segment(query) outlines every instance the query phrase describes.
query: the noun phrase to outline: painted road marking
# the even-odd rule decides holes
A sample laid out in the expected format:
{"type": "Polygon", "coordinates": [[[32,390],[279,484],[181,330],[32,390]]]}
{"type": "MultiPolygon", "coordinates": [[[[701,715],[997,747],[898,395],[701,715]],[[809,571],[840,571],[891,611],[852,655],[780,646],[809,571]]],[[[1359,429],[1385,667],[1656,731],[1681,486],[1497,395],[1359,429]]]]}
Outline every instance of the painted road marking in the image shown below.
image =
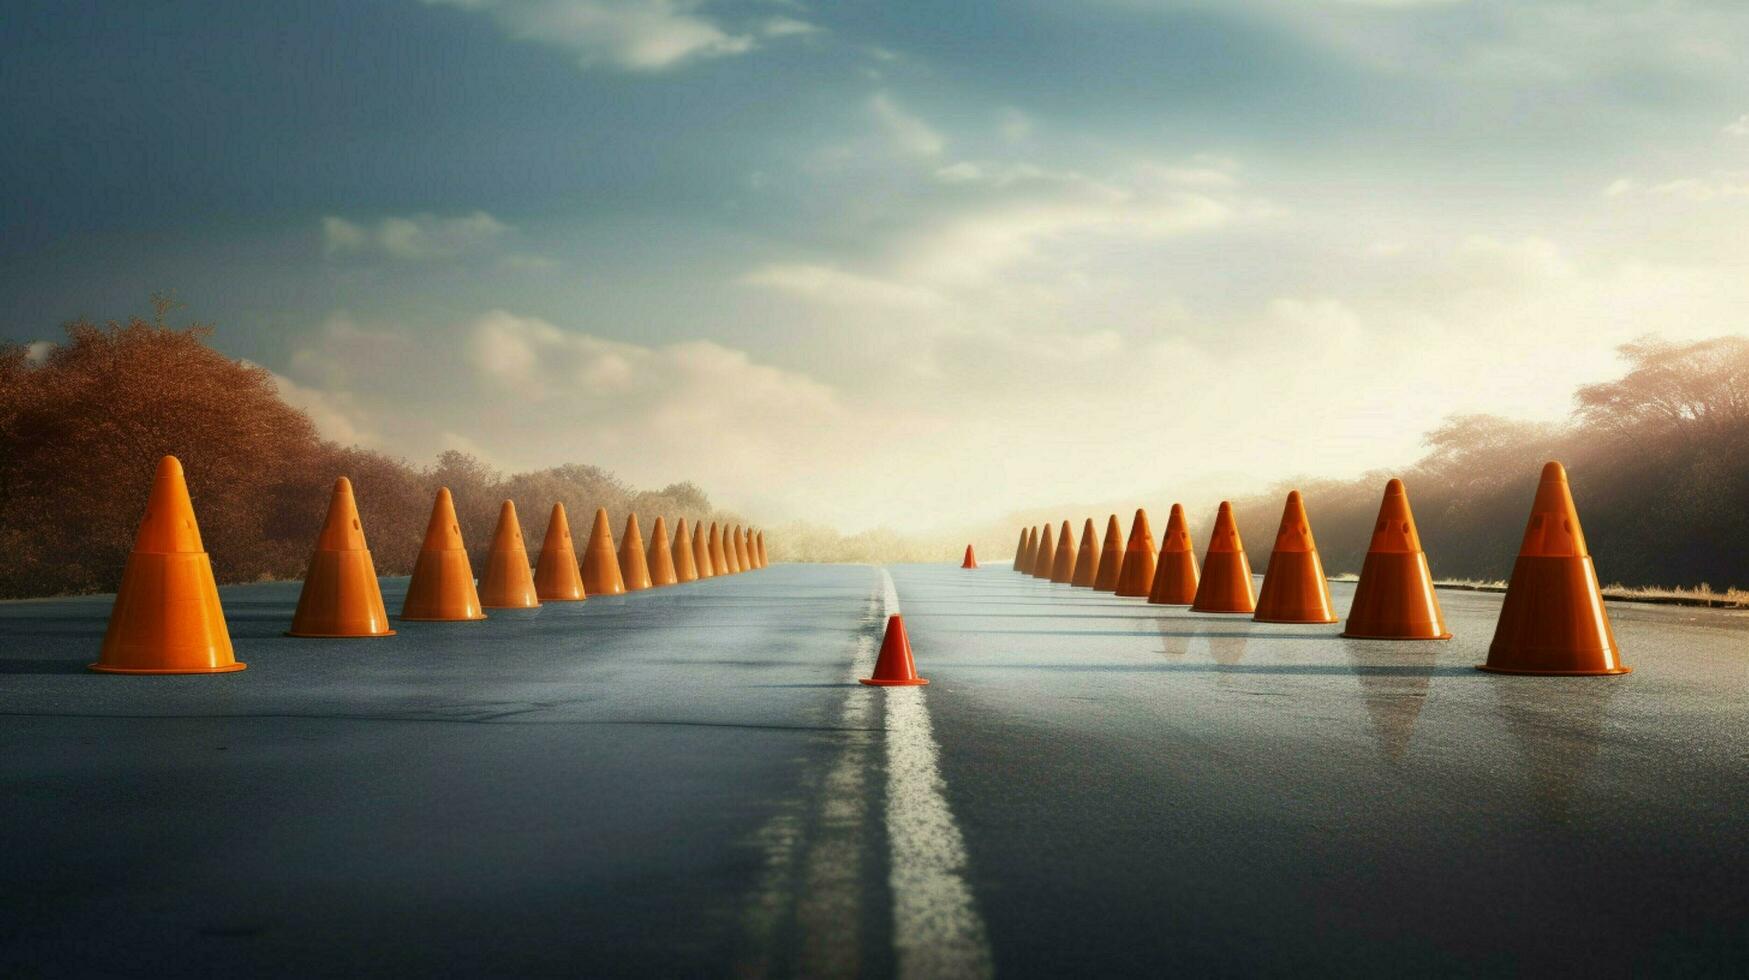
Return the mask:
{"type": "MultiPolygon", "coordinates": [[[[967,860],[963,836],[948,804],[923,687],[892,687],[884,688],[887,759],[886,825],[890,851],[894,943],[900,977],[989,977],[994,969],[987,933],[964,876],[967,860]]],[[[900,611],[896,588],[890,574],[882,568],[884,613],[881,620],[900,611]]]]}

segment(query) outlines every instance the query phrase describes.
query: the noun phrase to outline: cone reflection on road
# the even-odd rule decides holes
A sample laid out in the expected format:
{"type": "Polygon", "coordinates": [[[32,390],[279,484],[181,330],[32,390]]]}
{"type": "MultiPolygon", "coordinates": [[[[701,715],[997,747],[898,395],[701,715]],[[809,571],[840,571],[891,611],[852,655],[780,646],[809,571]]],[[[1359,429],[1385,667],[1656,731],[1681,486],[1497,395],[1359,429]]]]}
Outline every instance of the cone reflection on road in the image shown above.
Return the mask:
{"type": "Polygon", "coordinates": [[[1191,611],[1211,613],[1252,613],[1255,607],[1251,572],[1231,505],[1228,501],[1221,501],[1204,558],[1196,595],[1190,607],[1191,611]]]}
{"type": "Polygon", "coordinates": [[[699,578],[694,550],[689,536],[686,518],[682,516],[677,522],[676,528],[670,548],[670,561],[674,570],[676,583],[681,584],[695,581],[699,578]]]}
{"type": "Polygon", "coordinates": [[[108,673],[135,674],[218,673],[243,670],[246,665],[236,662],[209,558],[203,547],[181,464],[174,456],[163,456],[158,463],[144,514],[122,577],[97,661],[88,669],[108,673]]]}
{"type": "Polygon", "coordinates": [[[961,567],[963,569],[976,569],[979,567],[977,562],[972,544],[968,543],[965,549],[964,556],[961,567]]]}
{"type": "Polygon", "coordinates": [[[1129,539],[1126,545],[1116,589],[1116,595],[1130,597],[1144,597],[1148,595],[1154,575],[1156,559],[1155,545],[1145,509],[1138,508],[1133,520],[1129,539]]]}
{"type": "Polygon", "coordinates": [[[1086,518],[1083,528],[1081,541],[1075,562],[1074,572],[1071,584],[1077,587],[1092,587],[1095,583],[1101,560],[1101,552],[1095,527],[1091,518],[1086,518]]]}
{"type": "Polygon", "coordinates": [[[612,538],[608,514],[605,508],[598,508],[581,563],[582,576],[586,590],[592,596],[619,595],[627,592],[612,538]]]}
{"type": "Polygon", "coordinates": [[[873,677],[860,679],[860,683],[873,686],[917,686],[929,684],[927,680],[918,676],[902,617],[894,613],[889,618],[873,677]]]}
{"type": "Polygon", "coordinates": [[[1150,588],[1148,600],[1151,604],[1189,605],[1195,601],[1199,580],[1199,571],[1182,504],[1174,503],[1170,511],[1168,523],[1157,558],[1155,576],[1150,588]]]}
{"type": "Polygon", "coordinates": [[[534,579],[537,597],[543,602],[556,601],[581,601],[587,597],[574,549],[566,512],[562,503],[555,503],[549,517],[549,523],[537,562],[534,579]]]}
{"type": "Polygon", "coordinates": [[[470,621],[485,619],[450,492],[446,486],[438,489],[424,541],[408,586],[401,613],[402,620],[419,621],[470,621]]]}
{"type": "Polygon", "coordinates": [[[1054,528],[1049,524],[1045,524],[1042,529],[1039,548],[1033,567],[1032,577],[1049,580],[1054,567],[1055,559],[1054,528]]]}
{"type": "Polygon", "coordinates": [[[1113,592],[1117,591],[1125,553],[1122,531],[1117,515],[1113,514],[1109,516],[1101,550],[1100,563],[1095,579],[1094,589],[1098,591],[1113,592]]]}
{"type": "Polygon", "coordinates": [[[1552,675],[1611,675],[1627,673],[1606,611],[1564,468],[1551,460],[1543,469],[1530,517],[1502,606],[1484,670],[1501,673],[1552,675]]]}
{"type": "Polygon", "coordinates": [[[1288,495],[1257,605],[1255,619],[1262,622],[1305,623],[1327,624],[1339,621],[1333,609],[1328,585],[1300,493],[1294,489],[1288,495]]]}
{"type": "Polygon", "coordinates": [[[649,545],[646,551],[647,563],[651,582],[654,587],[659,587],[677,584],[679,580],[674,561],[664,517],[658,515],[653,526],[649,545]]]}
{"type": "Polygon", "coordinates": [[[1077,551],[1069,521],[1064,520],[1061,525],[1051,576],[1051,582],[1061,584],[1070,584],[1074,577],[1077,555],[1077,551]]]}
{"type": "Polygon", "coordinates": [[[1342,636],[1353,638],[1416,640],[1449,639],[1430,573],[1402,480],[1393,478],[1388,482],[1342,636]]]}
{"type": "Polygon", "coordinates": [[[304,580],[288,636],[335,638],[360,638],[393,636],[372,559],[361,525],[351,484],[346,477],[339,477],[332,492],[330,505],[304,580]]]}
{"type": "Polygon", "coordinates": [[[540,605],[519,522],[513,502],[507,499],[503,503],[486,562],[486,570],[479,583],[480,602],[484,608],[534,608],[540,605]]]}

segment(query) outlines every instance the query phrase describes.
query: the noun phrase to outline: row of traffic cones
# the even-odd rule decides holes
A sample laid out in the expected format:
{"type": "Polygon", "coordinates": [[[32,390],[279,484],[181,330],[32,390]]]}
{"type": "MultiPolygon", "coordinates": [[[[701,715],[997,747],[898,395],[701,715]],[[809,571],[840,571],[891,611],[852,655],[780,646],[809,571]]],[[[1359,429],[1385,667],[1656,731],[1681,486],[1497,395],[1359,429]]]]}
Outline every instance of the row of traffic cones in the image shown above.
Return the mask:
{"type": "MultiPolygon", "coordinates": [[[[1013,568],[1035,577],[1209,613],[1246,614],[1263,623],[1333,624],[1338,622],[1301,494],[1289,492],[1261,590],[1253,594],[1253,578],[1230,503],[1221,502],[1199,572],[1181,505],[1173,505],[1162,544],[1155,548],[1146,512],[1138,508],[1125,544],[1116,515],[1110,516],[1102,545],[1097,542],[1091,518],[1085,522],[1078,548],[1067,520],[1054,538],[1051,525],[1021,530],[1013,568]]],[[[1509,674],[1590,675],[1625,673],[1576,512],[1564,467],[1551,461],[1545,466],[1484,670],[1509,674]]],[[[1450,639],[1402,480],[1388,481],[1342,637],[1369,639],[1438,640],[1450,639]]],[[[966,567],[976,567],[968,545],[966,567]]]]}
{"type": "MultiPolygon", "coordinates": [[[[696,525],[689,538],[684,517],[670,540],[664,518],[657,517],[647,549],[635,514],[628,517],[621,547],[615,550],[605,508],[599,509],[583,560],[577,561],[563,504],[554,504],[538,563],[531,569],[514,503],[504,501],[483,574],[476,586],[449,489],[440,487],[401,611],[403,621],[467,621],[484,619],[487,608],[534,608],[547,601],[581,601],[591,594],[619,594],[767,567],[764,532],[696,525]]],[[[204,551],[181,463],[168,455],[159,462],[148,504],[113,607],[96,671],[135,674],[210,673],[245,669],[235,660],[208,555],[204,551]]],[[[393,636],[349,479],[337,479],[288,635],[298,637],[357,638],[393,636]]]]}

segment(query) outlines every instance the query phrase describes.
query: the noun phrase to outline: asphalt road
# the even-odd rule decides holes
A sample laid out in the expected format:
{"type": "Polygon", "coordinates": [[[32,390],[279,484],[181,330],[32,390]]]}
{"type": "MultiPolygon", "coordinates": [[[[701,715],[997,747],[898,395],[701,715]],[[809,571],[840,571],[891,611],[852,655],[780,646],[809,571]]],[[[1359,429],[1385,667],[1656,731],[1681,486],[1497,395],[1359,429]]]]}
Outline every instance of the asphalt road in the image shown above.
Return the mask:
{"type": "MultiPolygon", "coordinates": [[[[297,586],[280,584],[222,589],[243,673],[148,679],[88,674],[109,610],[106,598],[0,603],[0,969],[7,975],[281,974],[1064,975],[1182,972],[1734,974],[1749,966],[1749,617],[1727,611],[1611,605],[1631,675],[1615,678],[1516,678],[1478,673],[1500,597],[1467,591],[1441,594],[1454,640],[1428,644],[1340,640],[1337,627],[1278,626],[1162,608],[984,568],[778,566],[740,576],[460,624],[403,623],[393,639],[325,642],[284,638],[297,586]],[[894,602],[904,614],[927,689],[859,687],[894,602]]],[[[389,608],[398,608],[404,580],[385,580],[389,608]]]]}

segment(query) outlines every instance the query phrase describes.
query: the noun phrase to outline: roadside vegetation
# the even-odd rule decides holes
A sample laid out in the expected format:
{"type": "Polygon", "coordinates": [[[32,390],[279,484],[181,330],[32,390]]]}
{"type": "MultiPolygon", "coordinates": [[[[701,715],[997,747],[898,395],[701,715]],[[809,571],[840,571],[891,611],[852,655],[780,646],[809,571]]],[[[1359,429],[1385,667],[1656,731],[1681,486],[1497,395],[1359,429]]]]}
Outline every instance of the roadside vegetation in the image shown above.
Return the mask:
{"type": "Polygon", "coordinates": [[[381,575],[411,572],[437,486],[449,486],[475,562],[483,560],[502,499],[515,500],[530,552],[537,551],[553,502],[564,502],[579,549],[586,540],[596,507],[607,507],[617,539],[627,512],[638,512],[646,535],[652,518],[739,520],[715,511],[700,488],[685,482],[656,491],[637,490],[598,467],[576,464],[505,476],[464,452],[445,452],[427,468],[384,453],[323,441],[308,416],[282,401],[269,371],[225,356],[208,345],[209,327],[169,325],[172,303],[155,297],[153,316],[99,324],[80,321],[65,326],[66,340],[43,353],[15,345],[0,347],[0,599],[113,590],[127,561],[157,458],[171,453],[183,460],[205,545],[221,583],[302,576],[336,476],[350,476],[376,566],[381,575]]]}

